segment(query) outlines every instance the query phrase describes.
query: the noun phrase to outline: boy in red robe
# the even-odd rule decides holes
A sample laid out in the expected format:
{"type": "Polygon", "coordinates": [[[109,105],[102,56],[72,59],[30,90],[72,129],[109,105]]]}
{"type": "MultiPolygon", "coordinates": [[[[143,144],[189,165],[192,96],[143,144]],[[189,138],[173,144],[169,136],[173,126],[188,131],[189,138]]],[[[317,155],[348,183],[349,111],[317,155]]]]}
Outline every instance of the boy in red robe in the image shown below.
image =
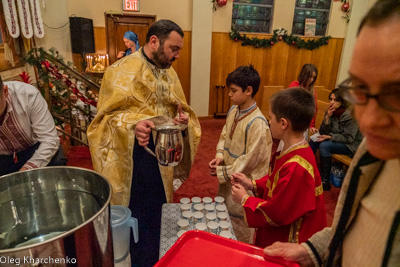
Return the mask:
{"type": "Polygon", "coordinates": [[[266,247],[277,241],[297,243],[305,242],[315,233],[326,227],[326,214],[321,181],[313,152],[304,138],[303,133],[308,127],[315,111],[315,104],[313,96],[301,88],[292,88],[278,92],[270,98],[269,120],[272,137],[283,140],[284,144],[283,150],[274,154],[270,163],[269,174],[258,180],[251,180],[241,173],[232,174],[232,197],[235,202],[241,203],[244,210],[244,220],[248,226],[256,228],[254,244],[260,247],[266,247]],[[253,190],[255,197],[250,197],[245,190],[253,190]]]}

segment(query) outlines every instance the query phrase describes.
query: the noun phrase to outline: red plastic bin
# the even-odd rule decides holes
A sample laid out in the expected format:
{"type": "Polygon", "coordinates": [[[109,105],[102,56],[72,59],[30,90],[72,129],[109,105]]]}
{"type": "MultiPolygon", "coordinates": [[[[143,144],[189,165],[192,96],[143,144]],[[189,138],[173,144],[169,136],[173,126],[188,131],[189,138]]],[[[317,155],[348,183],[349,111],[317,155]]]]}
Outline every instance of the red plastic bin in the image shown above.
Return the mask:
{"type": "Polygon", "coordinates": [[[247,266],[256,267],[260,266],[267,267],[299,267],[300,265],[294,262],[290,262],[277,257],[269,257],[264,254],[261,248],[244,243],[222,237],[202,231],[192,230],[183,234],[177,241],[156,264],[155,267],[189,267],[225,267],[238,267],[247,266]]]}

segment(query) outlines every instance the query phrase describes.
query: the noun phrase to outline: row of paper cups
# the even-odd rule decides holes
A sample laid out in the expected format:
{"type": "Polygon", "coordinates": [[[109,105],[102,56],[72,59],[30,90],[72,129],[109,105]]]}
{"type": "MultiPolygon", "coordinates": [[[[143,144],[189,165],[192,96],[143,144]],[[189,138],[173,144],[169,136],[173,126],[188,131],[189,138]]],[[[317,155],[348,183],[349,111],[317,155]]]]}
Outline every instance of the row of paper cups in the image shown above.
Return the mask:
{"type": "MultiPolygon", "coordinates": [[[[198,204],[203,203],[204,205],[213,203],[213,199],[210,197],[204,197],[202,198],[198,197],[192,197],[191,199],[187,198],[181,198],[180,201],[181,204],[190,204],[188,203],[198,204]]],[[[222,204],[223,204],[225,199],[222,197],[218,196],[214,198],[214,200],[217,205],[222,204]]]]}
{"type": "Polygon", "coordinates": [[[226,206],[222,204],[219,204],[215,206],[212,204],[208,204],[204,205],[200,203],[195,204],[193,205],[189,203],[184,203],[186,204],[180,204],[180,210],[182,213],[186,211],[189,211],[207,213],[205,214],[212,212],[212,213],[219,212],[226,212],[226,206]]]}
{"type": "MultiPolygon", "coordinates": [[[[223,235],[223,236],[228,238],[232,238],[232,235],[229,230],[231,226],[231,224],[227,221],[220,221],[219,223],[215,221],[210,221],[206,224],[201,222],[195,224],[195,229],[198,230],[207,231],[211,233],[223,235]],[[229,234],[227,233],[225,232],[229,232],[229,234]]],[[[177,223],[179,227],[178,236],[179,237],[181,236],[183,232],[189,230],[189,223],[188,221],[184,219],[180,219],[177,223]]]]}
{"type": "Polygon", "coordinates": [[[197,223],[207,221],[205,222],[214,221],[225,221],[227,220],[229,215],[226,211],[222,212],[214,213],[216,212],[210,212],[205,214],[199,211],[195,212],[188,211],[184,211],[181,215],[182,215],[181,218],[184,219],[188,220],[189,223],[197,223]]]}

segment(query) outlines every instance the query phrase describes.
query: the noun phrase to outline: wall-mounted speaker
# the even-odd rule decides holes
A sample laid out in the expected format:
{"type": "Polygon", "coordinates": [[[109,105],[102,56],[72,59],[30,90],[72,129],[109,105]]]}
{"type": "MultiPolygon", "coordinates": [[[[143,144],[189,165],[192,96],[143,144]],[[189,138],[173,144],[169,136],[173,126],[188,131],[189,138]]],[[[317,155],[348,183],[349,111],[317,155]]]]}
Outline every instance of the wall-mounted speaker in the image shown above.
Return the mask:
{"type": "Polygon", "coordinates": [[[70,27],[70,31],[72,51],[74,53],[82,54],[93,53],[95,52],[94,38],[93,23],[92,19],[90,19],[79,17],[69,17],[70,27]]]}

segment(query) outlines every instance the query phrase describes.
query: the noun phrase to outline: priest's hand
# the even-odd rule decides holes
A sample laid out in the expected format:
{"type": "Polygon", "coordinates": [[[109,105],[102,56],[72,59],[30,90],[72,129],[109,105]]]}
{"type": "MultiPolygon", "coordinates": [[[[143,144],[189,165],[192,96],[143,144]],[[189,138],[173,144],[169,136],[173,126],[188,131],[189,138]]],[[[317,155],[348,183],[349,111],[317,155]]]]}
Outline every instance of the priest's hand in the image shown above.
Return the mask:
{"type": "Polygon", "coordinates": [[[231,181],[232,185],[236,185],[239,184],[243,186],[246,190],[251,190],[253,189],[253,185],[252,180],[251,180],[248,178],[242,173],[233,173],[231,177],[231,181]]]}
{"type": "Polygon", "coordinates": [[[154,127],[154,123],[152,121],[148,120],[142,120],[144,121],[139,121],[136,125],[135,129],[135,133],[136,139],[137,139],[140,146],[144,146],[148,144],[149,144],[150,134],[151,136],[152,128],[154,127]]]}
{"type": "Polygon", "coordinates": [[[181,105],[179,103],[178,108],[178,116],[173,119],[174,123],[177,125],[182,124],[187,125],[188,123],[189,117],[184,113],[181,105]]]}
{"type": "Polygon", "coordinates": [[[240,204],[244,196],[248,195],[245,188],[241,185],[239,184],[235,184],[237,185],[232,185],[231,190],[232,200],[236,203],[240,204]]]}
{"type": "Polygon", "coordinates": [[[280,242],[276,242],[269,246],[264,249],[264,253],[269,256],[277,256],[281,257],[286,260],[298,262],[301,266],[304,266],[309,267],[314,266],[313,262],[305,247],[304,248],[302,244],[286,243],[280,242]]]}

